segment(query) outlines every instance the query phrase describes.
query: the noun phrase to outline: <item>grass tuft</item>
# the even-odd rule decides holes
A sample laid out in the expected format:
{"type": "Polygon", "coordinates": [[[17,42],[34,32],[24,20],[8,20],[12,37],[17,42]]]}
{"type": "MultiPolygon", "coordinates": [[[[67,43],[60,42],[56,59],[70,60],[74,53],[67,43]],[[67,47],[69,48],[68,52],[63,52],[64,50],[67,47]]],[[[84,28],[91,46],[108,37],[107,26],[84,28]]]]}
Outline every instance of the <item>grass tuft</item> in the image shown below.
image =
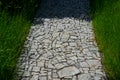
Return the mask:
{"type": "Polygon", "coordinates": [[[99,48],[102,53],[103,57],[103,63],[105,67],[105,70],[109,79],[110,80],[120,80],[120,75],[119,77],[120,69],[120,30],[119,32],[120,28],[119,22],[120,16],[120,0],[91,0],[91,8],[93,20],[93,24],[96,36],[96,38],[99,48]]]}
{"type": "Polygon", "coordinates": [[[19,15],[20,16],[16,16],[12,17],[8,16],[8,14],[7,14],[3,12],[4,13],[1,13],[0,19],[0,23],[3,23],[1,24],[0,25],[0,80],[12,80],[13,78],[13,76],[15,73],[16,66],[18,59],[19,56],[22,48],[23,46],[24,41],[28,33],[31,23],[23,18],[23,17],[19,15]]]}
{"type": "Polygon", "coordinates": [[[28,34],[31,24],[31,22],[37,7],[35,6],[38,5],[39,5],[40,0],[32,0],[28,1],[22,0],[18,0],[21,2],[25,1],[24,4],[22,4],[18,2],[17,5],[14,1],[8,0],[4,0],[0,1],[0,80],[13,80],[15,79],[16,69],[16,65],[19,57],[21,53],[22,47],[23,49],[24,42],[28,34]],[[21,10],[15,7],[17,6],[21,7],[21,10]],[[4,4],[6,5],[3,5],[5,1],[8,1],[4,4]],[[12,2],[12,4],[9,4],[9,2],[12,2]],[[12,5],[16,4],[15,5],[15,6],[12,5]],[[8,7],[9,6],[11,7],[8,7]]]}

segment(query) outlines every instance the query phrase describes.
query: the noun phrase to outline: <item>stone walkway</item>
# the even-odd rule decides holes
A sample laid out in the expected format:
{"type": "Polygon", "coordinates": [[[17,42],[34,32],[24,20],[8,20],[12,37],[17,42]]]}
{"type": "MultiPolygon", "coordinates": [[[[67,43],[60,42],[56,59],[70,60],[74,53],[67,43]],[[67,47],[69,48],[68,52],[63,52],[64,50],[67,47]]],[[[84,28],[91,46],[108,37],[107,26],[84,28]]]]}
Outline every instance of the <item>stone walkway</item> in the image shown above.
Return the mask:
{"type": "Polygon", "coordinates": [[[26,42],[25,43],[25,47],[19,61],[18,67],[19,67],[17,76],[18,80],[106,80],[105,73],[103,70],[101,62],[101,57],[99,51],[98,53],[98,48],[94,38],[94,35],[90,19],[88,15],[89,11],[89,0],[42,0],[41,7],[38,11],[35,18],[34,23],[34,24],[31,28],[29,35],[26,42]]]}

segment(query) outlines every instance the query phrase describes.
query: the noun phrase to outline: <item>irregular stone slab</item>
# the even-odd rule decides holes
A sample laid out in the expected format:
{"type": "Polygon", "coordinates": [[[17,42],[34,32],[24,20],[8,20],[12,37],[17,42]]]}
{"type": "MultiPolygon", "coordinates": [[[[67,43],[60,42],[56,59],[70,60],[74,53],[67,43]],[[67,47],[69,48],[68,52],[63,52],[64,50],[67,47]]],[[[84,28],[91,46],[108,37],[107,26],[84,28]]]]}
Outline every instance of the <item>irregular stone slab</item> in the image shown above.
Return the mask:
{"type": "Polygon", "coordinates": [[[39,80],[47,80],[47,77],[45,76],[41,76],[40,75],[39,80]]]}
{"type": "Polygon", "coordinates": [[[79,69],[78,69],[74,66],[68,66],[70,67],[66,67],[61,69],[57,72],[60,78],[68,76],[76,75],[76,74],[80,73],[79,69]]]}
{"type": "Polygon", "coordinates": [[[32,76],[33,77],[29,80],[39,80],[39,75],[36,75],[32,76]]]}
{"type": "Polygon", "coordinates": [[[90,66],[85,62],[80,62],[80,64],[81,66],[86,68],[90,66]]]}
{"type": "Polygon", "coordinates": [[[52,79],[55,80],[61,80],[59,79],[52,79]]]}
{"type": "Polygon", "coordinates": [[[54,66],[58,69],[65,67],[63,66],[67,66],[66,65],[58,63],[59,64],[57,64],[54,66]]]}
{"type": "Polygon", "coordinates": [[[86,61],[90,66],[92,68],[97,68],[102,66],[99,60],[86,60],[86,61]]]}
{"type": "Polygon", "coordinates": [[[105,74],[95,74],[94,79],[95,80],[107,80],[107,77],[106,79],[105,74]]]}
{"type": "Polygon", "coordinates": [[[106,77],[100,74],[98,74],[92,75],[88,73],[89,74],[82,74],[78,75],[78,80],[107,80],[106,77]]]}
{"type": "Polygon", "coordinates": [[[43,60],[39,61],[37,61],[37,66],[44,67],[44,65],[45,61],[43,60]]]}
{"type": "Polygon", "coordinates": [[[81,74],[78,76],[78,80],[94,80],[90,74],[81,74]]]}
{"type": "Polygon", "coordinates": [[[35,72],[39,72],[40,71],[40,67],[33,67],[33,71],[35,72]]]}

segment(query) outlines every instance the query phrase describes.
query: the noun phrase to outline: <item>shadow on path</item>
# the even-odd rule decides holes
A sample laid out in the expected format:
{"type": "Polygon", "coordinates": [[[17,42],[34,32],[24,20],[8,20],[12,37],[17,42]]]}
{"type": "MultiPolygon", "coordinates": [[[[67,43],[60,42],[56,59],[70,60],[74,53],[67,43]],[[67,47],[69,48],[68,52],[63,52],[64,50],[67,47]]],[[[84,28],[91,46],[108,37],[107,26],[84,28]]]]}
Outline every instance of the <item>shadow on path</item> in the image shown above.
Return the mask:
{"type": "Polygon", "coordinates": [[[90,11],[89,6],[89,0],[42,0],[41,2],[41,6],[39,8],[35,17],[34,24],[39,24],[42,20],[40,19],[45,18],[59,18],[59,19],[68,17],[69,18],[73,18],[85,20],[90,21],[90,18],[88,14],[89,14],[89,9],[90,11]]]}

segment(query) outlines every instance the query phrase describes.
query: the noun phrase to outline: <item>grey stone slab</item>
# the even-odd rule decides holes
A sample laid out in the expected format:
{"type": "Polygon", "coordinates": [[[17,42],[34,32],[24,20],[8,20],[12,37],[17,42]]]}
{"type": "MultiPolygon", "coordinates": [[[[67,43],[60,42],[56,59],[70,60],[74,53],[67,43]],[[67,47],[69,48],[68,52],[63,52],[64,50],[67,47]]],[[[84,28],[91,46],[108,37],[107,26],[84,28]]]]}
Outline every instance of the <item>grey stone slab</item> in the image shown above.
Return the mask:
{"type": "Polygon", "coordinates": [[[82,74],[78,76],[78,80],[94,80],[90,74],[82,74]]]}
{"type": "Polygon", "coordinates": [[[62,69],[61,69],[57,72],[60,78],[67,76],[70,76],[80,73],[79,69],[77,69],[77,68],[73,66],[68,66],[70,67],[66,67],[62,69]]]}
{"type": "Polygon", "coordinates": [[[86,61],[90,66],[92,68],[97,68],[102,66],[100,61],[98,60],[86,60],[86,61]]]}
{"type": "Polygon", "coordinates": [[[41,71],[40,70],[40,67],[33,67],[32,71],[37,72],[41,71]]]}
{"type": "Polygon", "coordinates": [[[31,79],[29,80],[39,80],[39,75],[33,75],[31,79]]]}
{"type": "Polygon", "coordinates": [[[41,76],[40,75],[39,80],[47,80],[47,76],[41,76]]]}

